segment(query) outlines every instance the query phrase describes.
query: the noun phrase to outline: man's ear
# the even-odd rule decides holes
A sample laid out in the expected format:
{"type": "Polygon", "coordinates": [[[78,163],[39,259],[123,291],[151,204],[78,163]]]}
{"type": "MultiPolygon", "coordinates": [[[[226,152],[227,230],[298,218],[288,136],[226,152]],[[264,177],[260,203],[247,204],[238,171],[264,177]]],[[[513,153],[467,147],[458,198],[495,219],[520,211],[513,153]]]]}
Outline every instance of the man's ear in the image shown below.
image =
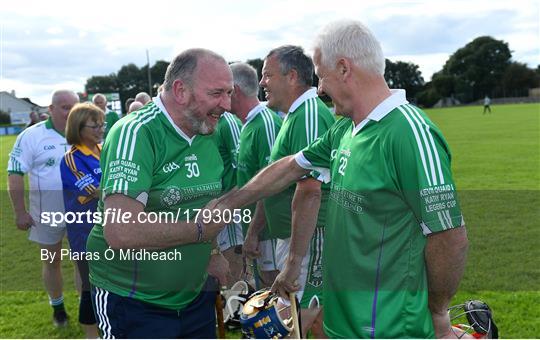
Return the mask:
{"type": "Polygon", "coordinates": [[[242,92],[239,86],[240,85],[234,84],[234,88],[233,95],[234,95],[238,96],[242,94],[242,92]]]}
{"type": "Polygon", "coordinates": [[[338,74],[341,78],[342,80],[346,81],[351,76],[352,72],[352,66],[349,60],[345,58],[340,58],[337,62],[337,66],[338,74]]]}
{"type": "Polygon", "coordinates": [[[292,84],[296,84],[298,80],[298,74],[297,70],[293,68],[288,72],[286,76],[289,83],[292,84]]]}
{"type": "Polygon", "coordinates": [[[184,81],[180,79],[177,79],[173,82],[172,87],[172,91],[174,98],[177,103],[182,105],[187,103],[188,99],[189,99],[190,89],[184,81]]]}

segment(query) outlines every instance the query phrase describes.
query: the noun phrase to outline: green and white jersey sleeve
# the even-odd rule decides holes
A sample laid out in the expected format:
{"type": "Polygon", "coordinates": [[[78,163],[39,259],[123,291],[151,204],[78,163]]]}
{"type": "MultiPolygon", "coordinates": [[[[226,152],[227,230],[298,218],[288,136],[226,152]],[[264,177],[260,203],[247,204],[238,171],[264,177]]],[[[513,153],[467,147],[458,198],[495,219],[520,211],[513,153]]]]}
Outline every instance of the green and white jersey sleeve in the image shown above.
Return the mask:
{"type": "Polygon", "coordinates": [[[214,135],[218,144],[219,151],[224,164],[223,189],[226,192],[233,188],[236,184],[237,152],[240,136],[240,131],[242,127],[241,121],[234,115],[226,111],[221,117],[216,128],[214,135]]]}
{"type": "Polygon", "coordinates": [[[156,119],[161,111],[154,105],[150,105],[138,115],[126,117],[123,124],[113,127],[109,133],[115,137],[106,139],[102,152],[101,165],[103,172],[101,186],[103,197],[119,193],[135,199],[146,205],[151,186],[155,158],[154,153],[155,144],[154,138],[156,133],[150,129],[148,123],[156,119]]]}
{"type": "MultiPolygon", "coordinates": [[[[334,124],[335,118],[324,103],[318,97],[314,88],[307,91],[294,102],[291,107],[276,138],[270,157],[270,162],[274,162],[284,157],[295,154],[315,141],[318,137],[322,135],[334,124]]],[[[264,200],[265,210],[271,237],[285,239],[291,236],[291,205],[296,185],[292,186],[280,193],[264,200]]],[[[318,226],[324,226],[326,213],[326,203],[328,187],[323,185],[323,195],[318,217],[318,226]]]]}
{"type": "Polygon", "coordinates": [[[395,176],[399,187],[406,201],[412,209],[425,235],[436,232],[464,225],[455,187],[451,172],[451,154],[448,145],[441,132],[427,117],[419,108],[411,105],[403,105],[398,108],[407,121],[404,132],[394,137],[390,158],[394,162],[395,176]]]}
{"type": "MultiPolygon", "coordinates": [[[[275,143],[275,139],[282,125],[282,120],[278,115],[263,105],[259,104],[249,112],[246,118],[246,122],[242,128],[238,152],[237,185],[240,187],[244,185],[269,163],[271,149],[275,143]]],[[[260,240],[265,240],[269,239],[268,228],[265,228],[263,232],[260,236],[260,240]]],[[[251,210],[251,216],[254,216],[255,208],[255,203],[247,208],[251,210]]],[[[249,224],[243,224],[243,231],[245,236],[249,224]]]]}
{"type": "Polygon", "coordinates": [[[316,171],[320,174],[320,178],[326,183],[330,182],[331,178],[330,172],[333,160],[336,158],[336,153],[342,137],[346,130],[352,128],[353,123],[350,118],[341,118],[323,135],[320,137],[313,143],[295,155],[296,162],[302,167],[316,171]]]}

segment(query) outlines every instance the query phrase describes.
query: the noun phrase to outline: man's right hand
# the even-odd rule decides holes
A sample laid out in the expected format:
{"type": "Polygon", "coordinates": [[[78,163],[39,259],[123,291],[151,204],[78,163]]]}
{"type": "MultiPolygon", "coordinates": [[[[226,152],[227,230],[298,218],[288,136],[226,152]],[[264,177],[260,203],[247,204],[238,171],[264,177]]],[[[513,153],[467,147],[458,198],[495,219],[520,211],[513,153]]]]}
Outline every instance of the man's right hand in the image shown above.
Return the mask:
{"type": "Polygon", "coordinates": [[[296,292],[301,288],[298,283],[298,279],[300,275],[301,265],[302,259],[299,261],[293,262],[287,262],[284,269],[279,273],[274,282],[271,288],[271,291],[277,293],[281,297],[288,300],[289,298],[289,293],[296,292]]]}
{"type": "Polygon", "coordinates": [[[25,212],[17,213],[16,216],[16,224],[17,228],[24,231],[29,229],[33,224],[34,226],[34,222],[31,216],[28,212],[24,211],[25,212]]]}
{"type": "Polygon", "coordinates": [[[242,248],[244,256],[245,256],[250,259],[255,259],[260,257],[260,252],[258,248],[259,242],[258,237],[248,233],[245,240],[243,245],[242,248]]]}

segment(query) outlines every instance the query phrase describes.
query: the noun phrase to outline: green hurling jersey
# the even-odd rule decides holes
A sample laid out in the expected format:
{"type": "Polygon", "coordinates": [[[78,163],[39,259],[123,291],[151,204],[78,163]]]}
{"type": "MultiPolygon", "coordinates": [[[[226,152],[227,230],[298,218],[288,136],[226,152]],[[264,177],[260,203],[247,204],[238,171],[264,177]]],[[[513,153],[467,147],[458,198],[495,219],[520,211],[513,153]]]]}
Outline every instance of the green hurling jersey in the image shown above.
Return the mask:
{"type": "MultiPolygon", "coordinates": [[[[282,158],[296,153],[312,143],[316,139],[323,134],[333,125],[335,118],[323,102],[317,97],[315,89],[310,89],[295,101],[292,106],[290,111],[286,117],[278,134],[270,156],[270,162],[274,162],[282,158]]],[[[296,186],[297,185],[293,185],[282,192],[264,200],[265,211],[271,237],[275,238],[285,239],[291,236],[291,217],[292,213],[291,206],[296,186]]],[[[324,226],[325,220],[325,215],[328,186],[324,184],[322,188],[323,193],[318,217],[317,226],[324,226]]]]}
{"type": "MultiPolygon", "coordinates": [[[[275,141],[276,136],[282,125],[282,120],[278,115],[260,103],[248,113],[245,124],[242,128],[240,135],[240,141],[238,151],[237,185],[240,187],[246,184],[250,179],[256,175],[258,171],[268,165],[270,157],[270,153],[275,141]]],[[[259,240],[266,240],[270,238],[267,226],[259,237],[259,240]]],[[[251,210],[251,216],[254,216],[255,208],[255,204],[246,207],[251,210]]],[[[243,223],[243,231],[245,236],[250,224],[243,223]]]]}
{"type": "Polygon", "coordinates": [[[450,169],[450,150],[440,131],[420,109],[407,104],[404,94],[400,96],[398,92],[382,103],[379,111],[361,123],[361,129],[354,134],[352,120],[343,118],[325,135],[296,156],[297,162],[306,169],[331,169],[331,192],[328,202],[323,261],[323,273],[325,306],[324,324],[327,335],[333,338],[434,338],[431,315],[428,309],[428,290],[424,251],[427,234],[464,225],[450,169]]]}
{"type": "Polygon", "coordinates": [[[103,138],[104,141],[110,130],[115,123],[120,119],[117,113],[109,110],[109,111],[106,112],[105,116],[105,120],[106,126],[103,138]]]}
{"type": "MultiPolygon", "coordinates": [[[[190,211],[189,220],[193,222],[195,215],[192,209],[202,208],[222,191],[221,179],[223,171],[223,164],[214,137],[197,135],[190,139],[175,125],[163,106],[160,99],[156,98],[143,109],[125,117],[114,126],[103,148],[101,156],[102,179],[100,184],[103,197],[114,194],[122,194],[138,200],[145,205],[145,218],[150,219],[150,213],[169,212],[180,220],[189,218],[185,211],[190,211]]],[[[169,309],[180,310],[189,304],[199,293],[207,277],[206,271],[211,251],[211,243],[193,243],[155,251],[149,250],[144,252],[159,255],[159,261],[151,258],[138,259],[136,255],[142,251],[124,250],[111,252],[102,232],[108,226],[97,223],[90,233],[87,244],[87,251],[97,255],[89,263],[91,284],[122,296],[126,296],[169,309]]],[[[99,200],[98,211],[103,211],[103,201],[99,200]]]]}
{"type": "Polygon", "coordinates": [[[236,154],[239,142],[240,132],[242,125],[241,121],[234,115],[226,111],[221,117],[216,128],[214,135],[217,141],[219,150],[224,164],[224,172],[222,181],[223,185],[223,190],[226,192],[233,188],[236,184],[236,175],[237,167],[236,154]]]}

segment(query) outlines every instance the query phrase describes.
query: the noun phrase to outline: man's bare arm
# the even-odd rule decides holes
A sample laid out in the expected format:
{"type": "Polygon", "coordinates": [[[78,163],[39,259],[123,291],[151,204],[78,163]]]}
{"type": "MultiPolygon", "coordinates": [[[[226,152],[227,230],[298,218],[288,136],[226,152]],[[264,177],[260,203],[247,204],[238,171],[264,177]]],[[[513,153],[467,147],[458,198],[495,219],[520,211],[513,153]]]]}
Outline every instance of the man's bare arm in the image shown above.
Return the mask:
{"type": "Polygon", "coordinates": [[[451,299],[457,290],[464,271],[468,246],[468,241],[465,226],[456,228],[432,234],[428,236],[425,251],[425,258],[428,280],[428,289],[429,293],[428,304],[432,315],[436,338],[443,338],[452,337],[451,326],[447,310],[451,299]]]}
{"type": "Polygon", "coordinates": [[[8,177],[8,189],[10,198],[15,215],[16,224],[18,228],[22,230],[26,230],[35,223],[27,211],[25,206],[24,195],[24,191],[25,187],[24,182],[24,176],[17,174],[10,174],[8,177]]]}
{"type": "MultiPolygon", "coordinates": [[[[104,204],[105,212],[109,209],[113,209],[122,214],[129,212],[131,215],[130,223],[119,223],[115,221],[108,221],[104,226],[104,236],[108,244],[115,249],[125,248],[134,249],[161,249],[196,242],[199,236],[197,224],[191,221],[187,222],[159,221],[161,223],[140,223],[137,217],[145,214],[143,204],[133,198],[120,194],[115,194],[105,198],[104,204]]],[[[212,240],[222,228],[222,226],[213,225],[211,226],[203,225],[203,240],[212,240]]]]}
{"type": "Polygon", "coordinates": [[[321,182],[311,177],[298,182],[292,203],[291,238],[289,257],[289,261],[297,262],[297,259],[301,261],[306,254],[308,249],[310,240],[316,227],[321,199],[321,182]]]}
{"type": "Polygon", "coordinates": [[[310,172],[310,171],[299,166],[292,155],[285,157],[263,169],[244,186],[238,190],[229,192],[216,201],[216,205],[224,209],[229,209],[240,208],[280,192],[310,172]]]}
{"type": "Polygon", "coordinates": [[[243,249],[244,254],[249,258],[256,258],[260,256],[258,249],[258,244],[260,236],[266,225],[266,218],[263,201],[261,200],[257,202],[255,211],[254,216],[250,224],[246,233],[246,238],[244,242],[243,249]]]}
{"type": "Polygon", "coordinates": [[[292,211],[290,247],[288,256],[284,270],[277,277],[272,287],[272,291],[278,292],[282,297],[287,298],[289,293],[299,290],[297,282],[300,272],[300,266],[309,246],[310,241],[316,227],[321,199],[321,183],[313,178],[310,177],[298,182],[292,202],[292,211]]]}

